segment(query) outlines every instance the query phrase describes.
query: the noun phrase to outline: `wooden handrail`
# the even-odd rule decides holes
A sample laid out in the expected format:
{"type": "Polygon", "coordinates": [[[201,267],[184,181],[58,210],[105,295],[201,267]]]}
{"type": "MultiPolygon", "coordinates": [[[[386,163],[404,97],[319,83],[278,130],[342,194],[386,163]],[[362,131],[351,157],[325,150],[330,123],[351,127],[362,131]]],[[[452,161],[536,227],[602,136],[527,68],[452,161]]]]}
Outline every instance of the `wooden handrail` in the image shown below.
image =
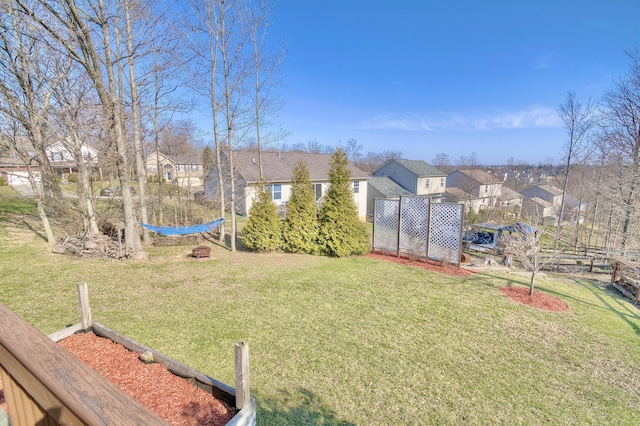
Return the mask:
{"type": "MultiPolygon", "coordinates": [[[[29,397],[25,399],[35,401],[43,419],[60,424],[121,425],[157,425],[169,424],[138,402],[25,321],[5,306],[0,303],[0,364],[5,390],[11,389],[24,392],[29,397]],[[12,383],[4,383],[8,378],[12,383]]],[[[19,419],[20,410],[12,409],[12,395],[6,395],[10,418],[13,425],[29,424],[32,420],[19,419]]]]}

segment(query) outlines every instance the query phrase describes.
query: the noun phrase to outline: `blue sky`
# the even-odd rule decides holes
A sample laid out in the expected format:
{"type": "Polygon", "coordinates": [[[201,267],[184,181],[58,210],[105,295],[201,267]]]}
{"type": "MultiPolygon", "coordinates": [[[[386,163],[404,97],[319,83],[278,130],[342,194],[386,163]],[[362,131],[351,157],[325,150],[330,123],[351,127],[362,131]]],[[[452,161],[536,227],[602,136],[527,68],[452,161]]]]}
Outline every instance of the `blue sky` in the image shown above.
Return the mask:
{"type": "Polygon", "coordinates": [[[481,164],[505,164],[509,158],[534,164],[558,157],[566,137],[556,111],[571,89],[583,103],[589,99],[598,100],[627,69],[626,51],[640,48],[640,1],[636,0],[514,0],[510,1],[430,0],[365,1],[361,0],[277,0],[271,17],[273,35],[286,40],[287,52],[281,75],[286,86],[280,89],[283,106],[274,122],[291,133],[284,142],[288,144],[303,143],[313,140],[325,145],[336,145],[355,137],[363,147],[361,152],[391,150],[402,151],[403,157],[431,162],[437,153],[446,153],[454,161],[473,152],[481,164]]]}

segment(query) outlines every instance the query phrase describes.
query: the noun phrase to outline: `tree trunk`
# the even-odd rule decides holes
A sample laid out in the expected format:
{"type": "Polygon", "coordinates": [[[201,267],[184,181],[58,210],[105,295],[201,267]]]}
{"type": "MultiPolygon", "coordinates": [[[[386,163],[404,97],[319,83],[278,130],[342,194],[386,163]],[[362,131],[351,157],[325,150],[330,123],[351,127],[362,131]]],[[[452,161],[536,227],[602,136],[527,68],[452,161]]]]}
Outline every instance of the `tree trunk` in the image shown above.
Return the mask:
{"type": "MultiPolygon", "coordinates": [[[[140,116],[138,93],[135,71],[133,44],[133,38],[131,22],[131,6],[129,1],[125,1],[125,16],[127,32],[127,51],[129,75],[129,80],[131,95],[133,136],[136,172],[137,176],[141,219],[143,223],[148,223],[148,218],[145,193],[146,189],[146,169],[143,156],[143,147],[141,133],[142,126],[140,116]]],[[[143,231],[143,240],[146,245],[150,244],[151,240],[148,232],[143,231]]]]}
{"type": "Polygon", "coordinates": [[[537,272],[536,270],[533,270],[531,274],[530,286],[529,295],[532,296],[533,296],[534,292],[535,280],[537,272]]]}

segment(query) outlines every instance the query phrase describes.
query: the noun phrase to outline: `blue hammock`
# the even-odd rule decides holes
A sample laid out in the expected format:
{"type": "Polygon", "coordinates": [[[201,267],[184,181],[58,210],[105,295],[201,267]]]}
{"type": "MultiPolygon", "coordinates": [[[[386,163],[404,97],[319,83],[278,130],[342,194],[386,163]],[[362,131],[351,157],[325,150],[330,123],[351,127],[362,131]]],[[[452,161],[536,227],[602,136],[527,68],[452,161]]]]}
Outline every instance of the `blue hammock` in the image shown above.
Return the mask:
{"type": "Polygon", "coordinates": [[[213,230],[221,224],[225,220],[222,218],[215,221],[204,224],[202,224],[184,227],[160,227],[142,223],[138,223],[144,227],[159,234],[166,236],[173,235],[187,235],[200,233],[204,232],[208,232],[213,230]]]}

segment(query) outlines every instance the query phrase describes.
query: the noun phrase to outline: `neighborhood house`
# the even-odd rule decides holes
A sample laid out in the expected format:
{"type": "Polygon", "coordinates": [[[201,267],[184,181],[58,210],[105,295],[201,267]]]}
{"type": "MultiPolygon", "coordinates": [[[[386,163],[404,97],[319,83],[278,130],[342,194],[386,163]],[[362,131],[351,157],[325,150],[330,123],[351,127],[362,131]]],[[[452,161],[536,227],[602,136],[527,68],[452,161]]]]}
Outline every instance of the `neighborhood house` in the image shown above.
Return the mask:
{"type": "MultiPolygon", "coordinates": [[[[291,184],[295,164],[299,161],[303,161],[307,166],[315,194],[316,202],[320,207],[323,198],[329,186],[329,177],[331,154],[315,154],[299,152],[262,152],[261,157],[263,177],[271,193],[272,199],[281,213],[286,212],[286,205],[291,194],[291,184]]],[[[259,157],[257,151],[233,151],[232,156],[234,162],[236,213],[247,215],[256,195],[255,189],[260,177],[259,157]]],[[[366,216],[367,192],[367,183],[368,175],[352,164],[347,164],[351,174],[351,184],[355,203],[358,209],[358,216],[364,220],[366,216]]],[[[219,192],[216,165],[214,166],[205,179],[205,199],[216,202],[219,192]]],[[[221,153],[221,160],[224,174],[227,175],[229,166],[229,151],[221,153]]],[[[230,193],[225,193],[226,202],[230,202],[230,193]]]]}

